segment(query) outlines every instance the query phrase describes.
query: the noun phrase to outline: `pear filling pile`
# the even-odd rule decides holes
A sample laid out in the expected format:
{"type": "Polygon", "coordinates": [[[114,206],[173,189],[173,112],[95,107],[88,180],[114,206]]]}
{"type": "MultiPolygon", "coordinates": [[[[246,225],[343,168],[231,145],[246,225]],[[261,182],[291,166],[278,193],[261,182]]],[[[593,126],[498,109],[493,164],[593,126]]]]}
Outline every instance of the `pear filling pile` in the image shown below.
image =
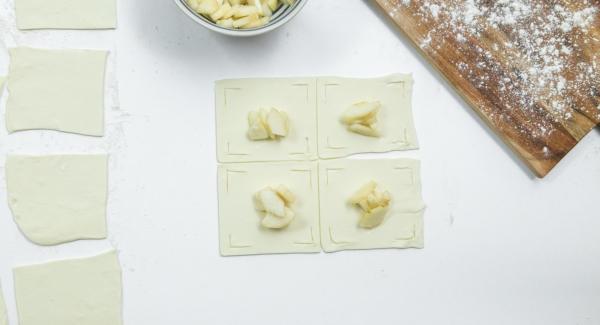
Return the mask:
{"type": "Polygon", "coordinates": [[[349,200],[350,204],[355,205],[361,209],[362,214],[359,223],[359,227],[370,229],[379,226],[383,221],[389,209],[391,198],[390,193],[380,189],[377,183],[372,180],[357,191],[349,200]]]}
{"type": "Polygon", "coordinates": [[[186,0],[190,8],[199,14],[209,19],[216,24],[222,27],[234,29],[245,29],[256,28],[265,25],[270,21],[271,17],[281,6],[294,4],[295,0],[186,0]]]}
{"type": "Polygon", "coordinates": [[[267,187],[254,194],[254,203],[256,210],[262,213],[262,218],[261,225],[266,228],[273,229],[279,229],[287,227],[293,220],[295,216],[295,214],[291,208],[291,206],[296,200],[296,199],[293,193],[283,185],[280,185],[276,187],[267,187]]]}
{"type": "Polygon", "coordinates": [[[341,118],[341,122],[346,125],[347,129],[352,132],[365,136],[372,137],[380,137],[380,132],[377,130],[376,125],[378,119],[377,117],[381,107],[380,101],[360,101],[349,107],[343,114],[341,118]]]}
{"type": "Polygon", "coordinates": [[[250,112],[248,115],[248,120],[249,128],[247,134],[250,139],[255,141],[264,140],[277,140],[288,135],[289,129],[289,119],[286,113],[273,108],[269,110],[262,108],[257,112],[250,112]]]}

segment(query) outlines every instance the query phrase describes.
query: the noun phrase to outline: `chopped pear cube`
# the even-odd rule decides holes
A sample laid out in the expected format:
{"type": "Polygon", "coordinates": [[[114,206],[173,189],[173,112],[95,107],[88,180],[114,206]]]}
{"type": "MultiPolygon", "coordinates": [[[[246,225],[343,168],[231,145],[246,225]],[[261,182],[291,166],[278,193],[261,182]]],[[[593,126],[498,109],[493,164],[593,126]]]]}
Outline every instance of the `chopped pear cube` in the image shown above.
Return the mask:
{"type": "Polygon", "coordinates": [[[210,16],[213,21],[217,21],[221,19],[222,18],[230,18],[228,17],[224,17],[231,11],[232,7],[227,3],[225,3],[216,11],[210,15],[210,16]]]}
{"type": "Polygon", "coordinates": [[[294,194],[286,187],[282,185],[279,185],[276,189],[276,193],[285,201],[286,205],[290,205],[294,203],[296,199],[294,194]]]}
{"type": "Polygon", "coordinates": [[[248,115],[248,121],[249,127],[247,135],[252,140],[258,141],[259,140],[264,140],[269,139],[269,133],[264,123],[260,114],[255,112],[250,112],[248,115]]]}
{"type": "Polygon", "coordinates": [[[261,225],[267,228],[277,229],[286,227],[295,218],[295,214],[290,206],[295,200],[295,196],[284,185],[280,185],[275,188],[271,187],[265,188],[256,193],[253,197],[254,205],[256,210],[264,213],[261,225]]]}
{"type": "Polygon", "coordinates": [[[197,13],[205,15],[210,15],[217,11],[219,9],[219,5],[217,1],[218,0],[199,0],[195,1],[197,4],[195,8],[194,6],[194,9],[197,13]]]}
{"type": "Polygon", "coordinates": [[[369,206],[367,199],[364,199],[360,201],[356,204],[364,211],[362,212],[369,212],[371,208],[369,206]]]}
{"type": "Polygon", "coordinates": [[[380,108],[381,104],[377,101],[367,102],[368,101],[363,101],[354,104],[347,109],[343,114],[341,118],[342,122],[349,125],[359,122],[372,117],[372,116],[377,114],[380,108]]]}
{"type": "Polygon", "coordinates": [[[359,189],[359,191],[352,196],[349,201],[351,204],[356,205],[362,210],[361,217],[359,223],[359,227],[366,228],[373,228],[381,224],[388,210],[391,199],[389,192],[380,190],[376,182],[371,181],[359,189]]]}
{"type": "Polygon", "coordinates": [[[280,112],[276,109],[272,108],[267,116],[267,124],[272,134],[279,137],[283,137],[287,136],[288,132],[288,121],[287,114],[280,112]]]}
{"type": "Polygon", "coordinates": [[[272,12],[276,11],[279,7],[279,1],[277,0],[267,0],[266,3],[269,7],[272,12]]]}
{"type": "Polygon", "coordinates": [[[349,126],[348,125],[348,129],[353,132],[364,136],[373,137],[379,137],[380,133],[375,129],[371,126],[366,126],[362,124],[353,124],[349,126]]]}
{"type": "Polygon", "coordinates": [[[263,189],[258,194],[263,207],[265,212],[281,217],[285,216],[285,204],[284,200],[279,197],[276,192],[270,189],[263,189]]]}
{"type": "Polygon", "coordinates": [[[218,20],[217,23],[216,21],[217,25],[218,25],[225,28],[232,28],[233,26],[233,19],[229,18],[227,19],[218,20]]]}
{"type": "Polygon", "coordinates": [[[286,207],[285,210],[286,214],[282,217],[267,213],[267,215],[262,219],[261,224],[264,227],[272,229],[279,229],[287,227],[293,220],[295,216],[294,212],[290,209],[286,207]]]}
{"type": "Polygon", "coordinates": [[[374,181],[370,181],[362,187],[350,198],[349,202],[352,204],[357,204],[361,201],[367,198],[370,193],[377,187],[377,183],[374,181]]]}
{"type": "Polygon", "coordinates": [[[383,221],[388,211],[388,207],[377,207],[369,212],[363,215],[359,223],[359,227],[370,229],[379,226],[383,221]]]}
{"type": "MultiPolygon", "coordinates": [[[[238,18],[247,17],[253,15],[258,15],[258,9],[254,6],[245,5],[241,5],[237,7],[236,6],[233,15],[233,17],[238,18]]],[[[239,25],[242,26],[244,25],[239,25]]]]}

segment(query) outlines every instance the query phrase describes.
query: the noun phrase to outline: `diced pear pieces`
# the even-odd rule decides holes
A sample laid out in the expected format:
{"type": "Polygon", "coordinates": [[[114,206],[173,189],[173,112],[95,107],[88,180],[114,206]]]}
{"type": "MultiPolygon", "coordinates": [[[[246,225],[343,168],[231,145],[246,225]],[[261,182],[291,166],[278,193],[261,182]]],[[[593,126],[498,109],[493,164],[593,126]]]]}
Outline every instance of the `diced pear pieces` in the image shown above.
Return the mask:
{"type": "Polygon", "coordinates": [[[262,108],[257,112],[250,112],[248,115],[248,121],[249,127],[247,135],[250,139],[255,141],[271,139],[276,140],[287,136],[289,132],[289,119],[286,113],[273,108],[267,111],[266,109],[262,108]]]}
{"type": "Polygon", "coordinates": [[[261,226],[272,229],[279,229],[284,228],[290,224],[295,217],[295,214],[291,208],[291,206],[296,200],[292,192],[286,187],[282,185],[278,185],[277,187],[267,187],[261,190],[254,195],[254,203],[256,210],[264,213],[264,217],[261,221],[261,226]]]}
{"type": "Polygon", "coordinates": [[[370,229],[379,226],[383,221],[389,209],[391,198],[390,192],[380,190],[376,182],[370,181],[359,189],[349,200],[349,203],[357,206],[361,209],[362,213],[359,223],[359,227],[370,229]]]}
{"type": "Polygon", "coordinates": [[[346,125],[349,131],[365,136],[372,137],[380,137],[380,133],[375,126],[377,122],[377,116],[381,107],[380,101],[362,101],[354,104],[345,111],[341,117],[341,122],[346,125]]]}
{"type": "Polygon", "coordinates": [[[296,0],[186,0],[190,8],[196,12],[208,18],[219,26],[227,28],[245,29],[256,28],[264,25],[268,23],[273,13],[282,6],[288,6],[293,4],[296,0]]]}

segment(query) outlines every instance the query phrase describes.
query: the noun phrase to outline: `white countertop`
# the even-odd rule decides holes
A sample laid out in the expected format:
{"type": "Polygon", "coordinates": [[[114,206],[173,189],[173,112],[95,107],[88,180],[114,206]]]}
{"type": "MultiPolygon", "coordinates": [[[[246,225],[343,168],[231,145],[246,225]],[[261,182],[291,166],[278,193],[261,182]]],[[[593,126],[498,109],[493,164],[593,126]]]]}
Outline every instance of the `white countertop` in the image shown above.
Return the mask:
{"type": "MultiPolygon", "coordinates": [[[[536,179],[392,27],[369,1],[312,0],[292,23],[268,35],[250,39],[234,39],[210,33],[180,13],[171,0],[119,1],[119,28],[115,31],[60,31],[16,32],[10,19],[13,0],[0,0],[0,35],[5,46],[23,45],[106,48],[116,50],[108,75],[112,90],[118,80],[119,99],[111,95],[107,110],[107,137],[100,139],[50,132],[25,132],[8,136],[0,126],[0,276],[12,324],[17,324],[11,267],[69,257],[94,255],[113,246],[119,249],[124,272],[124,325],[247,324],[600,324],[600,131],[594,130],[545,180],[536,179]],[[424,198],[428,206],[425,216],[425,250],[352,251],[330,254],[259,256],[224,258],[218,254],[218,234],[213,83],[215,79],[240,77],[333,75],[366,77],[383,75],[393,72],[412,72],[415,80],[414,111],[421,150],[384,156],[421,158],[424,198]],[[7,206],[3,167],[5,153],[95,152],[108,151],[111,156],[108,240],[79,242],[53,247],[38,247],[28,242],[18,231],[7,206]]],[[[7,70],[6,50],[0,44],[0,75],[7,70]]]]}

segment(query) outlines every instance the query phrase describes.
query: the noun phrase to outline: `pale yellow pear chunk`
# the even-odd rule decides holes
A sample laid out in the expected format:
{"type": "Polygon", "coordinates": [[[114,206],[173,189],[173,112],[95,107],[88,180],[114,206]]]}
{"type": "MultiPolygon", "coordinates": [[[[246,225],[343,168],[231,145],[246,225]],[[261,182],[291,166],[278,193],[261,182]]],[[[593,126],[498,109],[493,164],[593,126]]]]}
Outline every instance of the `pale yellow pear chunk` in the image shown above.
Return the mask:
{"type": "Polygon", "coordinates": [[[279,229],[287,227],[293,220],[295,216],[294,212],[289,208],[285,208],[286,214],[282,217],[267,213],[265,217],[262,219],[261,224],[264,227],[272,229],[279,229]]]}
{"type": "Polygon", "coordinates": [[[287,136],[289,130],[288,123],[288,119],[287,114],[284,113],[272,108],[269,112],[267,116],[267,124],[269,128],[272,135],[280,137],[284,137],[287,136]]]}
{"type": "Polygon", "coordinates": [[[287,205],[290,205],[294,203],[296,199],[294,194],[286,187],[282,185],[279,185],[276,189],[276,193],[284,200],[287,205]]]}
{"type": "Polygon", "coordinates": [[[262,119],[260,113],[250,112],[248,116],[248,121],[249,127],[247,135],[252,140],[265,140],[270,138],[268,129],[262,119]]]}
{"type": "Polygon", "coordinates": [[[354,104],[347,109],[343,114],[341,118],[342,122],[348,125],[361,122],[367,120],[375,115],[379,112],[381,105],[378,101],[363,101],[354,104]]]}
{"type": "Polygon", "coordinates": [[[274,215],[282,217],[285,215],[285,201],[278,196],[276,192],[270,189],[264,189],[259,192],[259,198],[262,204],[263,209],[267,212],[274,215]]]}
{"type": "Polygon", "coordinates": [[[257,192],[253,197],[255,209],[265,214],[262,216],[261,225],[264,227],[274,229],[284,228],[292,222],[295,217],[295,213],[291,208],[292,203],[296,200],[295,196],[288,188],[283,185],[279,185],[275,187],[267,187],[257,192]]]}
{"type": "Polygon", "coordinates": [[[374,191],[378,184],[374,181],[369,181],[369,182],[359,189],[348,201],[352,204],[357,204],[361,201],[366,199],[370,193],[371,194],[374,191]]]}
{"type": "Polygon", "coordinates": [[[348,125],[348,130],[361,135],[371,137],[380,137],[380,133],[375,129],[371,126],[367,126],[362,124],[353,124],[349,126],[348,125]]]}
{"type": "Polygon", "coordinates": [[[359,222],[359,226],[363,228],[371,229],[376,227],[380,225],[383,221],[385,217],[388,212],[388,207],[377,207],[369,212],[363,215],[359,222]]]}
{"type": "Polygon", "coordinates": [[[361,217],[359,223],[359,227],[371,229],[378,226],[383,222],[388,211],[391,200],[391,196],[389,192],[380,190],[376,182],[370,181],[359,189],[349,200],[350,204],[358,206],[361,210],[361,217]]]}
{"type": "Polygon", "coordinates": [[[288,135],[289,131],[289,119],[287,114],[274,108],[267,110],[262,108],[257,112],[250,112],[248,115],[248,120],[249,128],[247,133],[249,138],[255,141],[271,139],[272,140],[276,140],[288,135]]]}
{"type": "Polygon", "coordinates": [[[381,105],[379,101],[362,101],[354,104],[345,111],[341,117],[341,121],[346,125],[349,131],[368,137],[380,137],[380,133],[375,126],[378,120],[377,116],[381,108],[381,105]]]}

